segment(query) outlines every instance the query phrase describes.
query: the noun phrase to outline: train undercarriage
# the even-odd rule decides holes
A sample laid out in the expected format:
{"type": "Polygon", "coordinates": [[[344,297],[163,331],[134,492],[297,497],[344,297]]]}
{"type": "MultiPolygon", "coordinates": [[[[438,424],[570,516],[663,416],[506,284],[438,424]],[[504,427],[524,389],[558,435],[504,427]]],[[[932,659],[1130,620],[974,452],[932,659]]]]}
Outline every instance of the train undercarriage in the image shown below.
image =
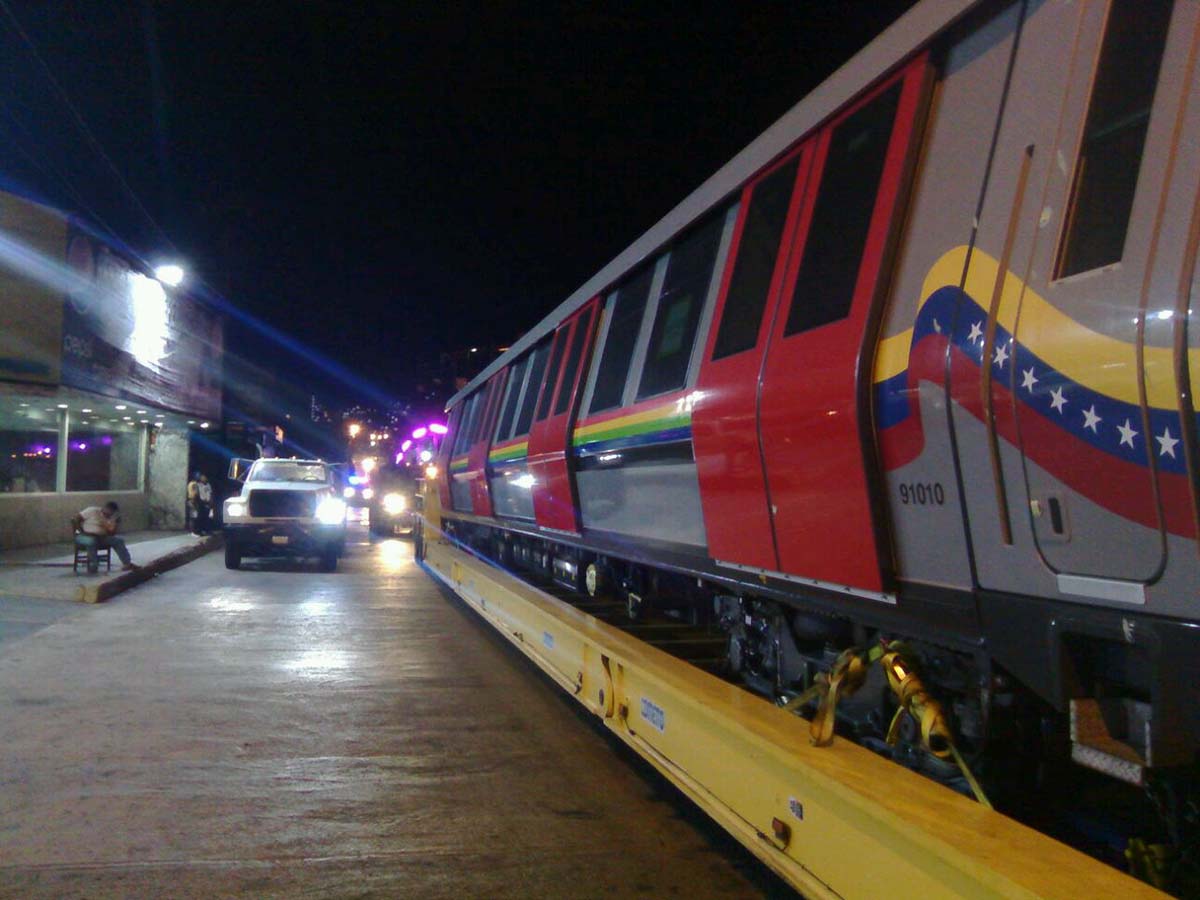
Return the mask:
{"type": "Polygon", "coordinates": [[[1200,896],[1200,793],[1195,765],[1148,770],[1140,785],[1129,784],[1073,763],[1070,717],[1041,698],[996,663],[983,645],[951,646],[918,633],[840,617],[799,595],[790,601],[734,589],[696,574],[664,569],[476,522],[446,521],[446,533],[464,547],[527,580],[554,588],[556,595],[587,610],[617,610],[609,623],[638,635],[670,634],[662,649],[686,646],[690,661],[810,720],[813,744],[830,740],[835,733],[957,792],[991,804],[1004,813],[1180,896],[1200,896]]]}

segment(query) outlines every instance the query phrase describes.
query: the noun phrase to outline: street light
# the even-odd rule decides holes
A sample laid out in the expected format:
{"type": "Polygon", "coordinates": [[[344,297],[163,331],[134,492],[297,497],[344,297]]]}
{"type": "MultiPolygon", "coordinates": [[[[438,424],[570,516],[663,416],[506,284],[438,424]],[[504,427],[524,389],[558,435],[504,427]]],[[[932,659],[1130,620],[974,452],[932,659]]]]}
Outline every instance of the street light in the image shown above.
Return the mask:
{"type": "Polygon", "coordinates": [[[163,284],[172,287],[176,287],[184,281],[185,274],[185,270],[180,266],[176,264],[165,264],[156,267],[154,273],[157,280],[163,284]]]}
{"type": "Polygon", "coordinates": [[[351,438],[356,438],[361,431],[361,425],[357,423],[351,423],[348,427],[348,433],[351,438]]]}

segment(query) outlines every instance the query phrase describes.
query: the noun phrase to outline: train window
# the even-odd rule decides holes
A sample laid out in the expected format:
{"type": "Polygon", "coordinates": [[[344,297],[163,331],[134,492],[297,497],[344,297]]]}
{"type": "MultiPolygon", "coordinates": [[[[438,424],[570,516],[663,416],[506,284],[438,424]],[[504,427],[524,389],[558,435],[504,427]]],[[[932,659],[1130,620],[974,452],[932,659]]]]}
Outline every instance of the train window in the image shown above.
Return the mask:
{"type": "Polygon", "coordinates": [[[452,455],[457,456],[467,452],[471,445],[470,435],[473,429],[475,412],[480,395],[480,391],[477,391],[463,403],[463,411],[459,418],[460,428],[454,442],[452,455]]]}
{"type": "Polygon", "coordinates": [[[569,336],[569,328],[560,328],[556,333],[549,364],[547,368],[546,384],[540,399],[535,420],[540,422],[548,415],[555,386],[569,336]]]}
{"type": "Polygon", "coordinates": [[[612,318],[596,377],[589,413],[594,413],[621,405],[625,385],[653,280],[655,266],[649,265],[621,287],[612,301],[612,318]]]}
{"type": "Polygon", "coordinates": [[[525,435],[530,429],[533,419],[534,408],[538,395],[538,391],[544,376],[550,348],[550,339],[546,338],[536,347],[531,356],[529,366],[529,373],[514,432],[513,437],[525,435]]]}
{"type": "Polygon", "coordinates": [[[579,367],[588,334],[590,322],[590,316],[586,313],[577,318],[572,339],[570,350],[566,358],[563,376],[553,411],[554,416],[560,415],[566,411],[572,395],[577,372],[579,367]]]}
{"type": "Polygon", "coordinates": [[[833,131],[787,321],[784,336],[815,328],[849,315],[899,101],[901,83],[897,83],[848,117],[833,131]]]}
{"type": "Polygon", "coordinates": [[[1114,0],[1110,9],[1078,157],[1066,228],[1060,252],[1057,277],[1064,277],[1108,265],[1121,260],[1172,8],[1171,2],[1136,0],[1114,0]]]}
{"type": "Polygon", "coordinates": [[[486,399],[481,409],[472,438],[472,445],[487,436],[495,412],[495,408],[499,401],[498,395],[500,387],[500,379],[492,378],[486,389],[486,399]]]}
{"type": "Polygon", "coordinates": [[[737,257],[726,297],[723,316],[715,344],[712,359],[717,360],[752,348],[756,343],[779,250],[798,165],[798,158],[771,173],[753,187],[739,245],[737,257]]]}
{"type": "Polygon", "coordinates": [[[444,442],[438,455],[450,457],[455,455],[455,449],[458,445],[463,417],[464,404],[459,404],[450,411],[448,425],[449,439],[444,442]]]}
{"type": "Polygon", "coordinates": [[[487,393],[486,389],[482,388],[477,390],[472,399],[472,404],[470,412],[471,419],[465,433],[467,442],[466,450],[470,449],[477,441],[480,422],[484,416],[486,403],[487,393]]]}
{"type": "Polygon", "coordinates": [[[457,427],[453,438],[451,456],[458,456],[463,445],[464,441],[463,433],[465,429],[466,421],[466,413],[469,402],[468,400],[458,406],[458,415],[456,421],[457,427]]]}
{"type": "Polygon", "coordinates": [[[686,381],[701,312],[708,294],[724,221],[724,209],[720,215],[711,217],[674,245],[671,250],[662,290],[659,299],[637,396],[639,400],[646,397],[683,387],[686,381]]]}
{"type": "Polygon", "coordinates": [[[529,357],[527,356],[511,366],[505,399],[495,436],[497,442],[506,440],[510,434],[520,396],[529,357]]]}

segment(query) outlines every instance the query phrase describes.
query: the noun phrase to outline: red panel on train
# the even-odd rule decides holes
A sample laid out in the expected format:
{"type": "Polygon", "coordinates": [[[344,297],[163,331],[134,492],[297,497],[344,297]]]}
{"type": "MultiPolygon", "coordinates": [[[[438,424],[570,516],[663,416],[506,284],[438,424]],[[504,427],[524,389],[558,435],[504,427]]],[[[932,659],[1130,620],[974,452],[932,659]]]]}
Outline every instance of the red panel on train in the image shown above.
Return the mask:
{"type": "Polygon", "coordinates": [[[757,425],[758,378],[770,321],[769,299],[777,295],[787,256],[778,252],[794,229],[800,190],[811,164],[811,147],[806,147],[760,175],[742,192],[741,207],[714,318],[722,327],[711,329],[697,383],[697,398],[692,416],[692,433],[709,551],[712,558],[768,570],[778,569],[757,425]]]}
{"type": "Polygon", "coordinates": [[[926,61],[924,55],[909,65],[900,77],[883,85],[826,127],[820,135],[783,292],[763,372],[759,417],[781,571],[838,585],[874,591],[884,589],[862,439],[869,431],[870,408],[859,403],[859,353],[871,356],[874,345],[869,319],[911,142],[912,126],[922,92],[926,61]]]}
{"type": "Polygon", "coordinates": [[[598,300],[593,300],[558,328],[534,422],[529,435],[528,454],[529,473],[533,478],[532,494],[536,521],[539,526],[578,534],[581,526],[568,466],[568,446],[590,350],[598,300]]]}
{"type": "Polygon", "coordinates": [[[489,517],[493,515],[493,507],[486,472],[487,459],[496,417],[503,394],[506,372],[502,371],[491,378],[486,389],[485,407],[481,415],[481,424],[477,429],[475,441],[469,452],[468,472],[470,483],[472,511],[477,515],[489,517]]]}

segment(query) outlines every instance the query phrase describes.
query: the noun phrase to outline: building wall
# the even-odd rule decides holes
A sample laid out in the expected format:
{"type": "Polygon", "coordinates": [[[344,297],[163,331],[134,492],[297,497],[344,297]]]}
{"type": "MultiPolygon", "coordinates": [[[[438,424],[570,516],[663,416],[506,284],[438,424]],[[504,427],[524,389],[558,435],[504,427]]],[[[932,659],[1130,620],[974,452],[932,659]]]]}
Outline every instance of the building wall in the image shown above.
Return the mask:
{"type": "Polygon", "coordinates": [[[147,482],[149,527],[158,530],[181,529],[185,527],[185,511],[188,458],[189,451],[187,433],[160,430],[148,452],[148,467],[147,482]]]}
{"type": "Polygon", "coordinates": [[[8,549],[72,540],[71,516],[84,508],[113,500],[120,505],[123,531],[127,532],[150,528],[147,495],[137,491],[106,492],[0,494],[0,548],[8,549]]]}

